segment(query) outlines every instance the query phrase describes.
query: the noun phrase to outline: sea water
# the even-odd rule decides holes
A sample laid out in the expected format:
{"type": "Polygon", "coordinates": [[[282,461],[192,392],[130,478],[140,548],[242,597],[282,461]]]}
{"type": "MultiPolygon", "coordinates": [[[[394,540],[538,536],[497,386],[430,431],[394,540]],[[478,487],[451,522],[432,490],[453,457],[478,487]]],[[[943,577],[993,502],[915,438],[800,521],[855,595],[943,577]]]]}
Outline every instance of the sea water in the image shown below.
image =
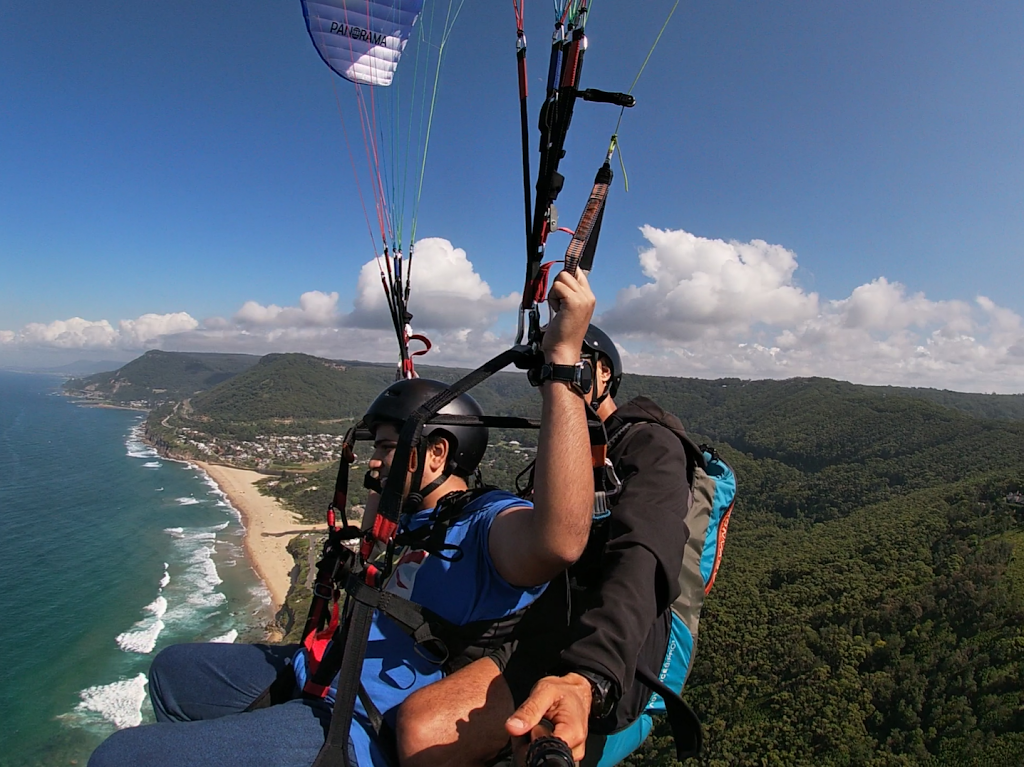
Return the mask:
{"type": "Polygon", "coordinates": [[[143,413],[78,405],[60,394],[60,378],[0,372],[0,737],[0,766],[85,764],[94,747],[115,729],[153,720],[147,696],[147,671],[154,655],[165,646],[178,642],[256,640],[271,617],[269,595],[244,557],[240,517],[209,478],[192,464],[165,460],[141,441],[143,413]]]}

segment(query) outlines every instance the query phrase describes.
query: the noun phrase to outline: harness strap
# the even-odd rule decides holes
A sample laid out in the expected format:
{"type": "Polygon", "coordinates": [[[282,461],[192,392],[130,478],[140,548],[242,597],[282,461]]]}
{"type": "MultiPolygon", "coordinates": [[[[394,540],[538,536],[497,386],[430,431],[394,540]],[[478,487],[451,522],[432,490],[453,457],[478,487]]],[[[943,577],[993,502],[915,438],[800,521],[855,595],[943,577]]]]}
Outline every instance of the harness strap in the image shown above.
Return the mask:
{"type": "Polygon", "coordinates": [[[667,718],[676,744],[677,758],[680,762],[698,755],[703,747],[703,731],[700,719],[685,700],[646,668],[638,664],[635,670],[635,678],[651,690],[661,696],[665,705],[667,718]]]}
{"type": "Polygon", "coordinates": [[[338,763],[346,767],[358,767],[350,757],[348,746],[350,729],[353,716],[363,661],[371,627],[372,609],[357,605],[347,614],[343,636],[345,641],[334,643],[327,654],[331,655],[336,646],[341,646],[342,659],[337,693],[330,726],[324,744],[311,767],[337,767],[338,763]]]}
{"type": "Polygon", "coordinates": [[[389,764],[399,764],[396,733],[387,722],[368,694],[364,686],[360,683],[358,697],[363,706],[370,724],[376,735],[376,742],[384,753],[389,764]]]}
{"type": "Polygon", "coordinates": [[[311,602],[302,636],[307,638],[312,632],[321,631],[328,619],[330,604],[336,600],[337,595],[335,584],[346,579],[355,561],[355,553],[345,546],[343,541],[360,538],[363,532],[356,527],[347,525],[342,528],[329,531],[327,539],[324,544],[322,556],[317,565],[317,575],[313,586],[311,602]]]}
{"type": "Polygon", "coordinates": [[[390,592],[380,590],[353,579],[349,581],[346,590],[348,594],[355,602],[382,613],[394,622],[420,646],[435,654],[436,658],[432,660],[438,665],[444,664],[448,659],[450,651],[444,637],[437,634],[446,634],[441,627],[448,622],[420,605],[390,592]]]}

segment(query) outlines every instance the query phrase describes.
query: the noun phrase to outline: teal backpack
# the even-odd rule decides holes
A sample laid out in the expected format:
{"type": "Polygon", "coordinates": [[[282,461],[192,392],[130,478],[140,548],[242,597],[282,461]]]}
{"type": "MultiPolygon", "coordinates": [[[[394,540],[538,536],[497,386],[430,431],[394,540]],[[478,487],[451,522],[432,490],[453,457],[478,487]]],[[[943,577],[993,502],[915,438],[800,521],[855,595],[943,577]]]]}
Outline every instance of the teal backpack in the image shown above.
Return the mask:
{"type": "MultiPolygon", "coordinates": [[[[613,767],[641,746],[652,730],[654,716],[667,715],[676,745],[678,759],[682,761],[699,753],[703,740],[701,724],[696,715],[680,696],[692,666],[703,602],[713,585],[721,560],[737,487],[734,472],[712,447],[705,445],[698,447],[684,432],[680,423],[672,418],[676,422],[655,421],[675,433],[682,441],[692,468],[692,504],[686,518],[689,535],[678,579],[680,594],[673,603],[669,641],[660,670],[637,668],[637,679],[654,692],[637,721],[607,737],[597,767],[613,767]]],[[[620,441],[634,421],[624,426],[609,438],[609,447],[620,441]]]]}

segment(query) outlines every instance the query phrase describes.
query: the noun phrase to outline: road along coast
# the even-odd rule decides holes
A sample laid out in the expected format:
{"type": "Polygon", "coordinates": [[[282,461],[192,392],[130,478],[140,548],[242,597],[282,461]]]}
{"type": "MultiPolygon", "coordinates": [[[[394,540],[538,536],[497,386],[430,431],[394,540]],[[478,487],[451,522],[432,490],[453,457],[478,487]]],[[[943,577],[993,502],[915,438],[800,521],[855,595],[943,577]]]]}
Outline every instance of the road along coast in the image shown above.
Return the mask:
{"type": "Polygon", "coordinates": [[[275,612],[282,607],[292,584],[293,558],[286,548],[288,543],[293,537],[309,530],[326,529],[326,525],[310,525],[297,522],[298,515],[285,509],[275,499],[261,494],[254,484],[267,476],[254,471],[194,461],[218,486],[241,515],[245,529],[244,546],[253,568],[268,588],[275,612]]]}

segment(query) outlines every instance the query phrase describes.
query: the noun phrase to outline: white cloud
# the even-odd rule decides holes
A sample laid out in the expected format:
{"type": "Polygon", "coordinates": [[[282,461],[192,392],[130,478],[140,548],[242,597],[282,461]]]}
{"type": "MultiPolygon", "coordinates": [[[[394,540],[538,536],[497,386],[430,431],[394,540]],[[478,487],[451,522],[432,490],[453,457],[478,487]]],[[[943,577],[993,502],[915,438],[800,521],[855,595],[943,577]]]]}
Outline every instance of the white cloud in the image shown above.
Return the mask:
{"type": "MultiPolygon", "coordinates": [[[[475,271],[465,251],[440,238],[426,238],[417,242],[412,261],[412,277],[414,288],[411,292],[409,309],[414,316],[413,326],[417,329],[440,330],[483,330],[493,325],[499,313],[515,309],[521,298],[516,292],[500,298],[493,296],[489,285],[475,271]]],[[[344,321],[347,326],[371,329],[387,329],[392,326],[380,276],[380,268],[375,260],[365,264],[360,271],[354,310],[344,321]]]]}
{"type": "MultiPolygon", "coordinates": [[[[848,297],[829,300],[803,289],[797,281],[798,257],[791,250],[759,240],[743,243],[704,239],[687,232],[643,228],[651,247],[638,255],[647,283],[626,287],[598,321],[618,342],[628,371],[675,376],[765,378],[820,376],[865,383],[1008,392],[1024,392],[1024,319],[982,295],[972,300],[934,300],[883,277],[852,288],[848,297]]],[[[393,362],[398,356],[375,261],[362,267],[351,313],[339,305],[339,293],[304,292],[293,307],[247,301],[231,317],[212,317],[199,322],[186,313],[152,314],[117,322],[76,318],[0,331],[0,350],[115,350],[138,352],[149,349],[264,353],[293,350],[330,358],[393,362]]],[[[435,349],[422,361],[432,364],[475,366],[511,344],[512,327],[496,326],[498,315],[518,305],[517,294],[497,298],[474,269],[465,252],[438,238],[420,242],[414,261],[413,327],[430,335],[435,349]]]]}
{"type": "Polygon", "coordinates": [[[47,324],[30,323],[19,331],[0,331],[0,344],[8,346],[65,349],[141,349],[170,334],[185,332],[197,328],[200,324],[186,312],[170,314],[145,314],[134,320],[121,320],[116,329],[106,320],[91,321],[76,317],[65,320],[57,320],[47,324]]]}
{"type": "Polygon", "coordinates": [[[65,320],[58,320],[48,324],[30,323],[19,332],[14,334],[10,342],[22,345],[35,345],[69,349],[80,348],[111,348],[116,344],[117,333],[107,320],[91,321],[76,317],[65,320]]]}
{"type": "MultiPolygon", "coordinates": [[[[151,314],[117,322],[76,318],[26,326],[20,331],[0,331],[0,349],[46,349],[85,350],[105,348],[140,351],[155,347],[168,350],[224,351],[261,354],[277,351],[298,351],[327,357],[379,361],[396,360],[396,346],[376,260],[366,263],[360,273],[353,310],[347,314],[339,305],[339,293],[314,290],[302,293],[296,306],[264,305],[256,301],[247,301],[230,317],[209,317],[200,323],[187,313],[151,314]]],[[[464,250],[456,248],[444,239],[424,239],[418,244],[413,263],[414,275],[410,309],[414,315],[414,330],[428,333],[434,348],[425,362],[455,365],[475,365],[505,349],[512,341],[490,331],[499,313],[517,308],[520,297],[516,294],[496,298],[488,285],[475,271],[464,250]]],[[[423,347],[414,342],[413,351],[423,347]]]]}
{"type": "Polygon", "coordinates": [[[340,317],[337,306],[339,296],[337,292],[326,294],[320,291],[309,291],[300,296],[298,307],[280,307],[274,304],[264,306],[254,301],[246,301],[233,318],[242,326],[287,327],[331,327],[337,325],[340,317]]]}
{"type": "Polygon", "coordinates": [[[818,310],[817,294],[808,294],[792,283],[797,264],[796,255],[782,247],[757,240],[746,244],[701,238],[684,231],[668,231],[646,226],[641,231],[653,246],[640,254],[641,269],[652,280],[640,286],[632,285],[620,291],[614,307],[602,318],[610,331],[659,335],[677,340],[691,340],[746,331],[755,323],[790,324],[814,316],[818,310]]]}
{"type": "Polygon", "coordinates": [[[119,330],[118,335],[121,345],[130,348],[144,346],[163,337],[193,330],[199,326],[199,322],[185,312],[179,312],[171,314],[159,315],[150,313],[141,316],[134,320],[123,320],[119,322],[119,330]]]}
{"type": "Polygon", "coordinates": [[[642,231],[653,246],[640,254],[640,264],[650,282],[621,290],[614,305],[598,321],[624,345],[627,370],[679,376],[765,378],[822,376],[863,383],[1011,392],[1024,391],[1024,323],[1019,315],[981,295],[974,300],[935,301],[882,277],[854,288],[848,298],[826,301],[802,289],[794,278],[798,265],[794,252],[757,240],[746,244],[703,239],[683,231],[666,231],[645,227],[642,231]]]}

